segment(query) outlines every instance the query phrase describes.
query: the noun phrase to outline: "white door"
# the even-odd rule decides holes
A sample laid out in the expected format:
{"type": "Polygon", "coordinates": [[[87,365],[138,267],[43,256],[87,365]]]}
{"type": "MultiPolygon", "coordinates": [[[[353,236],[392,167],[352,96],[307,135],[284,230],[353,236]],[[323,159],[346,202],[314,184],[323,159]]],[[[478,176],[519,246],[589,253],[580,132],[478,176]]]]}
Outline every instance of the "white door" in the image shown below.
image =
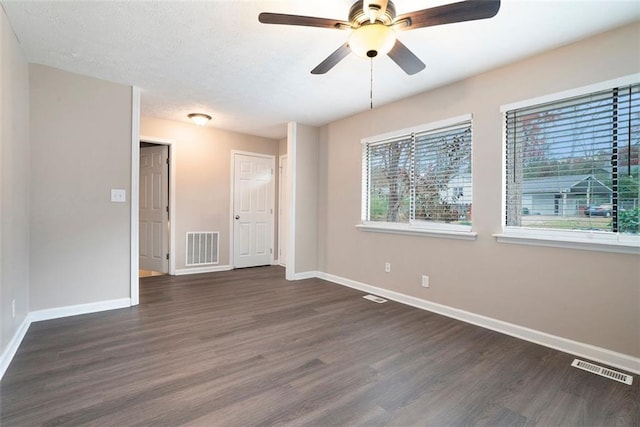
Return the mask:
{"type": "Polygon", "coordinates": [[[168,147],[163,144],[150,147],[141,147],[140,151],[139,214],[139,269],[168,273],[168,168],[168,147]]]}
{"type": "Polygon", "coordinates": [[[233,194],[234,206],[233,217],[234,267],[239,268],[272,264],[273,258],[273,176],[274,158],[240,154],[236,153],[234,157],[234,187],[233,194]]]}
{"type": "Polygon", "coordinates": [[[289,197],[287,156],[284,155],[279,157],[279,199],[278,208],[279,212],[278,225],[278,240],[279,252],[278,256],[279,264],[286,267],[288,252],[289,226],[289,197]]]}

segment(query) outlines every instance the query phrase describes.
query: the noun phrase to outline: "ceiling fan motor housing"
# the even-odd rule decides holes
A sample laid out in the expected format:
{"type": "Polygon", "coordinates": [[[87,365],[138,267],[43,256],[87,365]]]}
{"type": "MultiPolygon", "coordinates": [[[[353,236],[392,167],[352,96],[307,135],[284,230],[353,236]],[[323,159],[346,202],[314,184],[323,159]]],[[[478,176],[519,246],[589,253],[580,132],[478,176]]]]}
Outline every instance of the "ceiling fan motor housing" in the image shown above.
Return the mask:
{"type": "MultiPolygon", "coordinates": [[[[365,12],[364,7],[364,0],[357,0],[351,7],[349,14],[349,21],[354,29],[370,23],[370,15],[365,12]]],[[[378,15],[376,21],[379,23],[386,25],[391,25],[396,16],[395,6],[391,0],[389,0],[384,14],[378,15]]]]}
{"type": "MultiPolygon", "coordinates": [[[[374,27],[387,27],[391,25],[396,16],[394,3],[389,0],[386,5],[382,13],[382,6],[373,1],[357,0],[351,7],[349,14],[349,21],[352,27],[355,31],[350,42],[352,49],[355,42],[354,38],[376,38],[376,33],[380,34],[380,29],[374,31],[374,27]]],[[[365,56],[369,58],[375,58],[380,52],[376,49],[371,49],[364,51],[360,51],[363,49],[354,49],[354,51],[358,51],[360,56],[365,56]]],[[[364,45],[368,44],[365,40],[361,40],[359,45],[364,45]]]]}

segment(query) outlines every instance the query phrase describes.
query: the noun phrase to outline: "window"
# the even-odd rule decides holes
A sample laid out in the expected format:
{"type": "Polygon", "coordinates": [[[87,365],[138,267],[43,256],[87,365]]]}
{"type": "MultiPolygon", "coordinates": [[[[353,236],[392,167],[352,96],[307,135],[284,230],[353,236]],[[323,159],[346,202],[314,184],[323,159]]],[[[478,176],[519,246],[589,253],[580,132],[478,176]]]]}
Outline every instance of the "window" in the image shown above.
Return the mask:
{"type": "Polygon", "coordinates": [[[640,84],[634,82],[557,100],[514,108],[506,108],[506,172],[505,219],[507,228],[543,232],[583,233],[593,235],[638,235],[640,187],[640,84]]]}
{"type": "Polygon", "coordinates": [[[471,157],[472,131],[470,115],[383,136],[363,140],[363,224],[373,227],[394,227],[402,229],[436,228],[440,230],[470,231],[472,193],[471,157]]]}

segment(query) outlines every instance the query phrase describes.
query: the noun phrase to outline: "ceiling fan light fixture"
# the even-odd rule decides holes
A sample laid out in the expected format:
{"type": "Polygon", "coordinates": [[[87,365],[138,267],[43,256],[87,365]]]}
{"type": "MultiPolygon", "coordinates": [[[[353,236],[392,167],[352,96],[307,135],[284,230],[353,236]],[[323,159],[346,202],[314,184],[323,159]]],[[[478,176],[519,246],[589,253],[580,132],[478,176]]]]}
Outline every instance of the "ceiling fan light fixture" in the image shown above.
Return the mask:
{"type": "Polygon", "coordinates": [[[351,52],[365,58],[373,58],[379,55],[387,55],[408,75],[413,75],[425,69],[426,65],[396,37],[395,30],[408,30],[492,18],[497,14],[500,8],[501,0],[472,0],[460,1],[402,14],[397,16],[393,0],[350,0],[351,5],[347,21],[315,17],[277,13],[261,12],[258,17],[259,22],[269,24],[292,25],[342,30],[353,29],[349,41],[343,44],[310,72],[314,74],[324,74],[330,70],[351,52]]]}
{"type": "Polygon", "coordinates": [[[201,113],[190,113],[192,114],[188,114],[188,118],[192,120],[196,125],[200,126],[204,126],[212,117],[209,115],[201,113]]]}
{"type": "Polygon", "coordinates": [[[353,31],[349,39],[349,46],[355,54],[364,58],[372,58],[381,55],[387,54],[394,46],[396,39],[395,31],[389,26],[377,23],[361,26],[353,31]]]}

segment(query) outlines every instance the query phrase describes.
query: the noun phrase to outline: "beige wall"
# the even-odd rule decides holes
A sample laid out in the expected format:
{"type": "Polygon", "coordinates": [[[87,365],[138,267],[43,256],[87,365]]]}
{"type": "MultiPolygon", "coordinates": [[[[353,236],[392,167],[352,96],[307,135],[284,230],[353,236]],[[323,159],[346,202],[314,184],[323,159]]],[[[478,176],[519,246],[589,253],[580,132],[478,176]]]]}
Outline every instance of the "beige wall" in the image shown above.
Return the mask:
{"type": "Polygon", "coordinates": [[[31,132],[30,165],[31,192],[30,232],[31,274],[30,289],[31,311],[124,298],[130,297],[130,192],[132,88],[39,65],[30,64],[29,72],[31,132]],[[127,203],[110,203],[110,191],[114,188],[127,190],[127,203]]]}
{"type": "Polygon", "coordinates": [[[290,173],[290,179],[295,180],[295,190],[290,200],[294,206],[295,212],[294,226],[291,230],[295,246],[289,249],[289,258],[287,266],[287,274],[289,278],[292,273],[316,272],[318,268],[317,262],[318,254],[318,211],[319,129],[292,122],[289,126],[289,145],[288,149],[289,155],[294,156],[293,169],[290,173]]]}
{"type": "Polygon", "coordinates": [[[0,356],[4,351],[29,311],[29,225],[29,200],[28,196],[29,186],[29,128],[28,67],[3,9],[0,8],[0,138],[0,299],[0,356]],[[15,299],[16,317],[12,317],[11,303],[15,299]]]}
{"type": "MultiPolygon", "coordinates": [[[[278,157],[278,141],[270,139],[231,132],[216,129],[210,126],[200,127],[193,124],[147,117],[141,117],[141,136],[175,140],[172,159],[175,163],[176,186],[174,203],[176,207],[175,229],[176,241],[176,270],[185,269],[185,236],[188,231],[220,231],[219,265],[229,265],[231,174],[231,150],[266,154],[278,157]]],[[[277,173],[274,187],[277,192],[277,173]]]]}
{"type": "Polygon", "coordinates": [[[319,269],[328,273],[563,337],[630,355],[640,358],[640,256],[498,243],[492,235],[501,231],[502,118],[500,112],[501,105],[574,88],[640,72],[640,24],[635,24],[568,46],[417,96],[330,124],[322,130],[320,157],[319,269]],[[474,231],[478,232],[477,242],[363,232],[354,228],[360,221],[361,173],[361,138],[453,117],[473,113],[474,231]],[[427,289],[420,287],[421,274],[430,275],[431,287],[427,289]],[[384,274],[384,262],[392,262],[392,273],[384,274]]]}
{"type": "Polygon", "coordinates": [[[280,140],[279,141],[279,149],[278,151],[279,155],[286,155],[287,153],[287,139],[285,138],[280,140]]]}

